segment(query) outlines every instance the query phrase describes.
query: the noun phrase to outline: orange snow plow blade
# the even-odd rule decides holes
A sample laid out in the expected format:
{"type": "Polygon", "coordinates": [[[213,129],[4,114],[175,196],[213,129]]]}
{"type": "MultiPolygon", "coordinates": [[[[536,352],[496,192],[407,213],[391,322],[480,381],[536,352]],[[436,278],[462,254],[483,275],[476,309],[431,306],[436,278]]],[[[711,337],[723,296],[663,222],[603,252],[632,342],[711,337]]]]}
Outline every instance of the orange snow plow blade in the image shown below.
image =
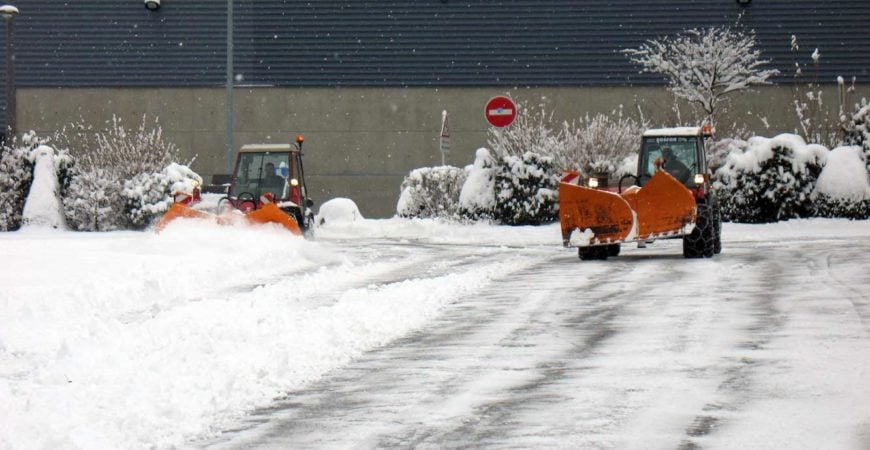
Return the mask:
{"type": "Polygon", "coordinates": [[[582,232],[591,231],[588,244],[592,244],[594,240],[602,243],[611,242],[621,242],[627,240],[633,229],[633,214],[628,202],[619,195],[613,193],[560,182],[559,192],[560,218],[564,245],[568,246],[569,239],[572,231],[576,229],[582,232]]]}
{"type": "Polygon", "coordinates": [[[276,206],[274,203],[267,203],[259,209],[246,214],[246,218],[250,221],[256,223],[278,223],[291,232],[297,235],[302,235],[302,232],[296,220],[276,206]]]}
{"type": "Polygon", "coordinates": [[[166,227],[168,223],[180,217],[187,218],[200,218],[204,219],[213,218],[213,215],[202,211],[196,210],[182,203],[174,203],[158,222],[155,227],[155,231],[159,233],[161,231],[166,227]]]}
{"type": "MultiPolygon", "coordinates": [[[[245,219],[250,222],[258,224],[271,223],[277,223],[296,235],[302,235],[302,231],[294,218],[283,211],[273,203],[264,204],[260,209],[248,213],[244,215],[245,219]]],[[[155,227],[155,231],[159,233],[172,221],[179,218],[194,218],[211,219],[220,224],[231,224],[236,221],[226,216],[218,216],[205,212],[194,209],[182,203],[175,203],[170,208],[158,222],[155,227]]]]}
{"type": "Polygon", "coordinates": [[[635,194],[628,194],[627,198],[632,207],[637,214],[638,228],[638,239],[644,239],[661,235],[682,235],[686,226],[695,222],[696,210],[696,202],[690,190],[665,171],[658,171],[642,189],[637,190],[635,194]]]}
{"type": "Polygon", "coordinates": [[[560,220],[564,246],[585,246],[642,240],[657,237],[685,235],[687,225],[695,223],[696,203],[691,191],[665,171],[658,171],[643,188],[631,188],[620,194],[560,182],[559,188],[560,220]],[[570,236],[576,230],[584,234],[573,241],[570,236]]]}

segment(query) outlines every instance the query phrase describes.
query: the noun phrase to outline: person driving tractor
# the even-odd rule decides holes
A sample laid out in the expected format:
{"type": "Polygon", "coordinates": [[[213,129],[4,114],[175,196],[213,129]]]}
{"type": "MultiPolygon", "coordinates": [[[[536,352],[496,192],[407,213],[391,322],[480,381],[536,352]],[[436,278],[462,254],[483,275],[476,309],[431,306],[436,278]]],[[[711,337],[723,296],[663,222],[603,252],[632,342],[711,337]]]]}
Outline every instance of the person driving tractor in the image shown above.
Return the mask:
{"type": "Polygon", "coordinates": [[[691,175],[689,168],[684,164],[678,158],[670,147],[666,147],[662,149],[662,156],[664,160],[661,167],[679,181],[684,183],[688,181],[691,175]]]}

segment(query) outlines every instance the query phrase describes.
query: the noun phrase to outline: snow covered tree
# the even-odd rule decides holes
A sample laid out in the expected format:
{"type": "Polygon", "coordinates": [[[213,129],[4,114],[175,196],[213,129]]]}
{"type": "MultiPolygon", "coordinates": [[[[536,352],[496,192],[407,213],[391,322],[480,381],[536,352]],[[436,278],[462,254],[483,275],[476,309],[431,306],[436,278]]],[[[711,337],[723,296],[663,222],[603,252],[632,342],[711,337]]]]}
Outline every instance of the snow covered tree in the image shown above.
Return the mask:
{"type": "Polygon", "coordinates": [[[779,73],[777,69],[762,69],[769,61],[761,58],[761,53],[756,47],[755,32],[749,31],[733,30],[729,27],[712,27],[703,29],[691,29],[677,35],[647,41],[638,48],[622,50],[630,60],[642,67],[642,72],[662,74],[669,80],[669,87],[674,94],[701,108],[710,122],[715,124],[715,116],[721,104],[729,94],[743,90],[752,85],[769,84],[768,78],[779,73]]]}
{"type": "Polygon", "coordinates": [[[750,138],[744,151],[729,154],[724,165],[714,173],[714,182],[718,192],[723,220],[748,223],[764,223],[801,217],[810,217],[813,211],[812,194],[827,154],[827,149],[819,145],[805,143],[799,135],[783,134],[771,139],[756,137],[750,138]]]}
{"type": "Polygon", "coordinates": [[[499,156],[513,156],[522,157],[525,153],[530,152],[542,155],[551,155],[562,153],[565,142],[559,131],[554,131],[552,127],[553,113],[548,113],[543,103],[538,105],[536,110],[526,102],[517,102],[517,115],[515,121],[509,127],[501,128],[492,127],[488,128],[487,146],[499,156]]]}
{"type": "Polygon", "coordinates": [[[558,218],[558,178],[556,174],[558,170],[552,158],[529,152],[520,157],[509,155],[502,157],[497,165],[495,179],[495,203],[494,218],[505,225],[536,225],[551,222],[558,218]]]}
{"type": "Polygon", "coordinates": [[[125,216],[133,228],[142,229],[146,227],[170,208],[174,200],[173,194],[177,192],[191,193],[194,188],[202,184],[202,178],[186,166],[175,163],[171,163],[160,172],[146,173],[141,173],[124,182],[122,193],[125,204],[124,208],[125,216]]]}
{"type": "Polygon", "coordinates": [[[449,166],[439,166],[414,169],[403,181],[401,191],[396,210],[399,216],[413,218],[455,218],[458,213],[460,192],[465,180],[466,174],[465,169],[449,166]]]}

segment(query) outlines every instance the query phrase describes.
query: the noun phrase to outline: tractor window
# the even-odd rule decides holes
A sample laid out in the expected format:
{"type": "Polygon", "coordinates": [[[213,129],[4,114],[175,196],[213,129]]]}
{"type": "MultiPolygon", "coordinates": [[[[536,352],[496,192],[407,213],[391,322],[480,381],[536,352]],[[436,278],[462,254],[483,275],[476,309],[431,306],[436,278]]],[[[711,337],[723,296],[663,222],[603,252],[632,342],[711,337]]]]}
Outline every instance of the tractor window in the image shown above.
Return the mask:
{"type": "Polygon", "coordinates": [[[698,170],[697,157],[697,137],[644,137],[640,166],[641,184],[645,183],[655,172],[657,162],[662,165],[670,174],[685,184],[691,183],[692,177],[698,170]]]}
{"type": "Polygon", "coordinates": [[[271,192],[275,199],[286,198],[289,175],[288,153],[266,152],[261,153],[247,152],[241,154],[237,168],[236,181],[233,191],[236,195],[243,192],[248,192],[258,197],[267,192],[271,192]]]}

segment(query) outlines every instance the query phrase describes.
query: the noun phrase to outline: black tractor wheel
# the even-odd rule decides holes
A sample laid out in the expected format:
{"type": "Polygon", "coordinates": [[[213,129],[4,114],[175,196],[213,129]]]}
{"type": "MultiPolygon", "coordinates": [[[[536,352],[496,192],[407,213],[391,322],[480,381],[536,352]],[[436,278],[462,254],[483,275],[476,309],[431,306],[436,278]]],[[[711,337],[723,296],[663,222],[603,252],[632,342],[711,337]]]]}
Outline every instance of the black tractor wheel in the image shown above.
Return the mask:
{"type": "Polygon", "coordinates": [[[715,230],[713,216],[713,211],[706,205],[698,205],[697,221],[693,230],[689,235],[683,237],[683,253],[686,258],[693,258],[712,257],[714,253],[715,230]]]}
{"type": "Polygon", "coordinates": [[[611,244],[606,247],[608,256],[613,257],[617,256],[620,254],[620,250],[621,250],[620,244],[611,244]]]}
{"type": "Polygon", "coordinates": [[[590,247],[578,247],[578,254],[580,259],[585,261],[588,260],[606,260],[608,256],[608,246],[592,246],[590,247]]]}

